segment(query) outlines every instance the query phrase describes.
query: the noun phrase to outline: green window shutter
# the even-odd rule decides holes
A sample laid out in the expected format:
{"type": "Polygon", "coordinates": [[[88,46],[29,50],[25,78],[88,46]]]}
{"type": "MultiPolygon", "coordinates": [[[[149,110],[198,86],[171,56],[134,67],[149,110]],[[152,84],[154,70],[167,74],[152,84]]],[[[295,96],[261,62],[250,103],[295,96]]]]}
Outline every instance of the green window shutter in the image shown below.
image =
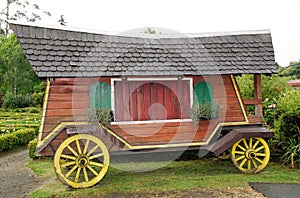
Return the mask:
{"type": "Polygon", "coordinates": [[[210,83],[206,82],[200,82],[196,84],[194,88],[194,103],[197,104],[203,104],[205,102],[212,102],[213,98],[213,96],[212,87],[210,83]]]}
{"type": "Polygon", "coordinates": [[[111,90],[110,85],[104,82],[96,82],[90,86],[90,96],[89,101],[90,99],[90,103],[89,107],[92,109],[96,109],[111,108],[111,90]]]}

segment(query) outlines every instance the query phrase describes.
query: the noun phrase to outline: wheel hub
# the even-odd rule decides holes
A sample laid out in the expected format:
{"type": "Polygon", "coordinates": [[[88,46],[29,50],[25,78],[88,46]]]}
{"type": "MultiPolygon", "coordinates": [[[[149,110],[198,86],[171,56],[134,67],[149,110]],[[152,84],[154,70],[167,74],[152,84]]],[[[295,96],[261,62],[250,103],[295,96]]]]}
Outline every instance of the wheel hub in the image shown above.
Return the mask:
{"type": "Polygon", "coordinates": [[[76,159],[76,165],[81,168],[86,167],[89,163],[88,157],[84,155],[78,155],[78,157],[76,159]]]}
{"type": "Polygon", "coordinates": [[[245,154],[247,159],[252,159],[256,158],[256,154],[255,150],[251,149],[247,149],[249,150],[246,150],[245,154]]]}

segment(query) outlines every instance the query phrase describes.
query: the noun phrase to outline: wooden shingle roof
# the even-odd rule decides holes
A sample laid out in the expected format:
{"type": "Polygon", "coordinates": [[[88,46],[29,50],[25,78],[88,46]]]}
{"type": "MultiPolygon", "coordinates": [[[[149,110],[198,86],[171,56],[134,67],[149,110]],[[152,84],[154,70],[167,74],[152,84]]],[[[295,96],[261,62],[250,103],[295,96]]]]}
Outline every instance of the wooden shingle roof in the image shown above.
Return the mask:
{"type": "Polygon", "coordinates": [[[228,34],[216,36],[157,38],[147,38],[100,34],[33,26],[14,24],[10,24],[20,43],[28,59],[34,70],[39,77],[89,77],[112,76],[164,76],[193,75],[236,74],[258,73],[269,74],[276,72],[273,47],[270,33],[266,32],[242,34],[228,34]]]}

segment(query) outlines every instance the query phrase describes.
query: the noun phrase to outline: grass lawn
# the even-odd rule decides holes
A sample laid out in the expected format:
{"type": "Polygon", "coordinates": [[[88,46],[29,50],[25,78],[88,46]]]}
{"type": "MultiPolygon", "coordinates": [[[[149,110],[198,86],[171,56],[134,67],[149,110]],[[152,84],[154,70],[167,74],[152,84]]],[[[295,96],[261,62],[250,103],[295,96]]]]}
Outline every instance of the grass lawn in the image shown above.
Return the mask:
{"type": "Polygon", "coordinates": [[[37,160],[31,161],[26,165],[30,168],[38,175],[44,176],[46,181],[49,180],[49,182],[45,184],[39,189],[30,194],[34,197],[94,197],[105,196],[114,194],[119,195],[123,195],[129,193],[145,194],[169,191],[175,191],[197,189],[220,189],[247,186],[248,182],[261,182],[284,183],[300,183],[300,169],[288,169],[279,164],[273,163],[269,163],[268,167],[260,174],[242,174],[236,170],[229,160],[225,161],[214,158],[203,159],[186,161],[175,161],[159,169],[147,172],[122,171],[112,167],[122,167],[122,169],[141,170],[145,167],[148,168],[152,166],[157,167],[163,162],[128,163],[112,164],[105,178],[98,184],[92,188],[76,190],[67,187],[58,180],[54,172],[52,160],[37,160]]]}

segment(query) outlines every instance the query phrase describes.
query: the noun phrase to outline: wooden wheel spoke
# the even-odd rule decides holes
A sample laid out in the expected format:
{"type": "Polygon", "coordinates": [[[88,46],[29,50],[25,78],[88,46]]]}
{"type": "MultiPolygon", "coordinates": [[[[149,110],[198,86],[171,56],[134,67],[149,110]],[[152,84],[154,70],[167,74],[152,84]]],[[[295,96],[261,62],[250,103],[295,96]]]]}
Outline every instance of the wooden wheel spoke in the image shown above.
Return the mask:
{"type": "Polygon", "coordinates": [[[84,148],[83,153],[84,154],[88,153],[87,152],[87,151],[89,144],[90,140],[87,140],[87,141],[84,148]]]}
{"type": "Polygon", "coordinates": [[[243,155],[241,156],[237,158],[236,157],[236,161],[239,161],[245,158],[245,156],[243,155]]]}
{"type": "Polygon", "coordinates": [[[267,155],[264,153],[256,153],[256,156],[265,157],[267,155]]]}
{"type": "Polygon", "coordinates": [[[80,174],[82,168],[79,167],[76,173],[75,180],[76,184],[78,182],[80,174]]]}
{"type": "Polygon", "coordinates": [[[259,143],[259,140],[256,140],[255,144],[253,145],[252,149],[255,149],[259,143]]]}
{"type": "Polygon", "coordinates": [[[64,154],[62,154],[61,157],[62,158],[73,160],[75,161],[76,159],[76,157],[64,154]]]}
{"type": "Polygon", "coordinates": [[[78,155],[78,154],[69,144],[67,147],[69,150],[70,151],[74,154],[73,155],[77,157],[78,155]]]}
{"type": "Polygon", "coordinates": [[[76,140],[76,144],[78,153],[81,154],[82,154],[82,152],[80,144],[78,140],[76,140]]]}
{"type": "Polygon", "coordinates": [[[235,154],[244,155],[245,153],[246,152],[240,151],[235,151],[235,154]]]}
{"type": "Polygon", "coordinates": [[[255,149],[256,154],[257,153],[261,150],[265,148],[264,146],[260,146],[259,148],[255,149]]]}
{"type": "Polygon", "coordinates": [[[242,168],[247,161],[246,157],[245,159],[242,159],[244,160],[240,163],[239,167],[242,168]]]}
{"type": "Polygon", "coordinates": [[[98,147],[98,145],[95,145],[87,154],[87,156],[90,156],[98,147]]]}
{"type": "Polygon", "coordinates": [[[249,148],[252,148],[253,142],[253,138],[250,138],[249,141],[249,148]]]}
{"type": "Polygon", "coordinates": [[[252,160],[248,159],[248,165],[247,163],[248,168],[247,166],[248,170],[251,170],[252,166],[251,165],[251,161],[252,160]]]}
{"type": "Polygon", "coordinates": [[[66,174],[66,178],[70,178],[68,177],[78,168],[77,165],[74,165],[72,169],[66,174]]]}
{"type": "Polygon", "coordinates": [[[241,145],[237,145],[237,147],[239,147],[242,151],[246,151],[246,148],[242,147],[241,145]]]}
{"type": "Polygon", "coordinates": [[[62,167],[66,167],[77,164],[74,162],[76,161],[70,161],[72,162],[67,162],[63,164],[61,164],[62,167]]]}
{"type": "Polygon", "coordinates": [[[105,166],[101,163],[97,163],[97,162],[90,161],[90,165],[101,167],[105,166]]]}
{"type": "Polygon", "coordinates": [[[244,144],[247,150],[249,147],[245,138],[244,137],[243,141],[244,144]]]}
{"type": "Polygon", "coordinates": [[[255,168],[257,168],[258,167],[255,160],[253,159],[251,159],[252,162],[255,168]]]}
{"type": "Polygon", "coordinates": [[[84,167],[83,170],[85,181],[88,182],[89,180],[87,172],[86,167],[84,167]]]}
{"type": "Polygon", "coordinates": [[[253,158],[261,164],[263,164],[263,161],[256,157],[257,158],[253,158]]]}
{"type": "Polygon", "coordinates": [[[87,165],[87,167],[96,177],[98,175],[97,171],[96,171],[89,165],[87,165]]]}
{"type": "Polygon", "coordinates": [[[102,153],[100,153],[89,157],[90,161],[92,159],[98,158],[104,156],[104,154],[102,153]]]}

